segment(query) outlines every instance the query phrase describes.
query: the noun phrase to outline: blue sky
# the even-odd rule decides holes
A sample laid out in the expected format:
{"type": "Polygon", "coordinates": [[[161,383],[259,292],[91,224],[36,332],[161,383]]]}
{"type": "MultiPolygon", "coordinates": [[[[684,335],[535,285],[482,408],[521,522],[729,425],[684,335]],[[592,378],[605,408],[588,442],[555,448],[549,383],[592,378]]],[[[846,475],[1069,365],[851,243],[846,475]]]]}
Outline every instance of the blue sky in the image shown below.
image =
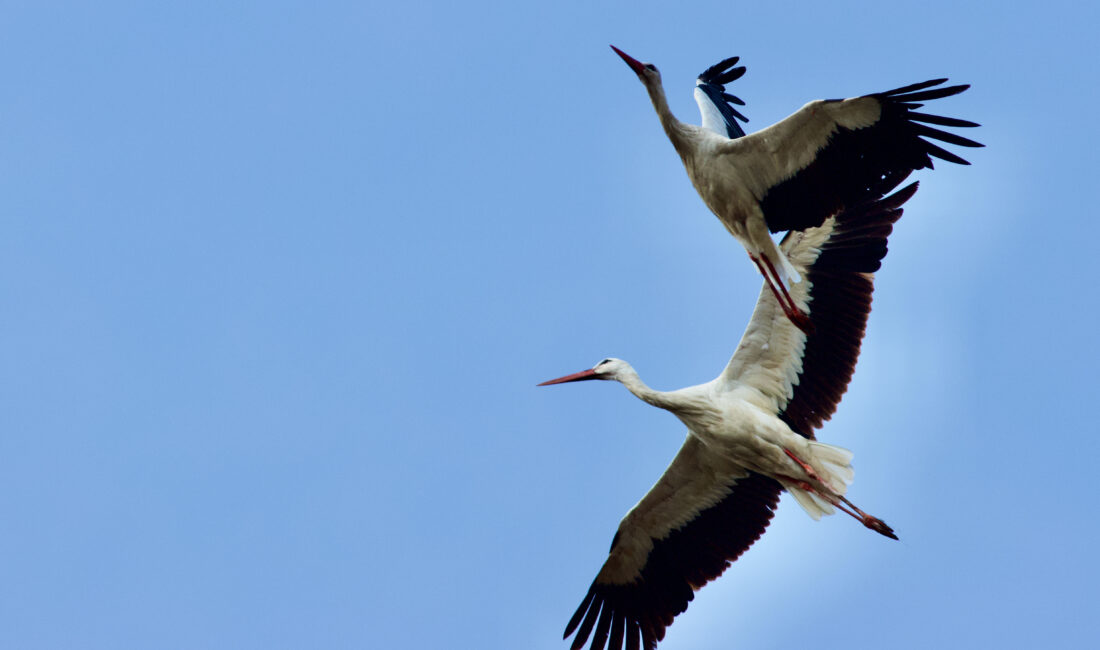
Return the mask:
{"type": "Polygon", "coordinates": [[[608,354],[630,360],[652,387],[669,389],[709,380],[722,369],[748,318],[761,281],[741,249],[696,197],[637,80],[607,44],[660,66],[675,114],[697,121],[691,86],[704,67],[736,53],[749,71],[735,86],[755,131],[815,98],[859,95],[944,75],[974,87],[936,109],[982,123],[970,168],[944,164],[918,175],[923,184],[891,238],[859,367],[839,412],[818,436],[856,452],[852,500],[891,523],[902,539],[894,543],[838,516],[814,523],[786,495],[767,535],[677,618],[661,648],[816,648],[1083,647],[1097,638],[1096,509],[1098,302],[1093,282],[1098,81],[1093,33],[1100,11],[1084,2],[1006,4],[931,1],[902,8],[886,3],[701,3],[684,12],[667,3],[95,3],[3,2],[0,49],[0,631],[2,648],[564,648],[560,633],[600,565],[618,521],[659,476],[684,438],[681,424],[609,383],[535,389],[536,382],[585,368],[608,354]]]}

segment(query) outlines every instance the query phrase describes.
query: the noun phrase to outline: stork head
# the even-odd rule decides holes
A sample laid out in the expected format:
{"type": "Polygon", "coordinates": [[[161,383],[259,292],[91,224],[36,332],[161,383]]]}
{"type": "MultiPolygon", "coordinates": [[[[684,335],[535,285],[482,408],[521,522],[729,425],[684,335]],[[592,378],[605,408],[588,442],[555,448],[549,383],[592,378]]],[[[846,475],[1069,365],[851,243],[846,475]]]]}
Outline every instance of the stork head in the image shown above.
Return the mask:
{"type": "Polygon", "coordinates": [[[537,385],[541,386],[588,380],[620,380],[620,373],[631,367],[628,363],[620,359],[612,358],[605,358],[590,369],[543,382],[537,385]]]}
{"type": "Polygon", "coordinates": [[[609,46],[625,61],[638,76],[641,81],[647,85],[654,84],[660,84],[661,78],[659,71],[652,63],[642,63],[631,57],[613,45],[609,46]]]}

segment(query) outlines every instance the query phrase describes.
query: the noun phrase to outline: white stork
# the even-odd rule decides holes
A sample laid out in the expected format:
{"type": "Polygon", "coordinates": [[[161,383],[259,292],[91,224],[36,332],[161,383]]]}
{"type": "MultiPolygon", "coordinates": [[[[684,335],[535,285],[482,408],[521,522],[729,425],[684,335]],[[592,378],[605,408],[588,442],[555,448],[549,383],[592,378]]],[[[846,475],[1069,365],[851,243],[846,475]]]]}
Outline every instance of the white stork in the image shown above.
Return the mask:
{"type": "Polygon", "coordinates": [[[933,167],[932,157],[964,165],[970,163],[923,138],[928,138],[966,147],[984,146],[969,139],[929,126],[976,127],[974,122],[915,112],[922,102],[962,93],[969,85],[934,88],[948,80],[937,79],[856,98],[812,101],[784,120],[746,137],[736,120],[748,121],[730,105],[744,102],[724,92],[724,86],[746,72],[735,57],[720,62],[700,75],[693,93],[702,113],[702,127],[680,122],[669,109],[658,70],[652,63],[641,63],[611,45],[644,84],[665,131],[682,160],[690,179],[706,205],[744,246],[792,322],[806,330],[810,321],[794,306],[787,287],[800,279],[768,234],[817,226],[842,208],[884,196],[914,170],[933,167]]]}
{"type": "Polygon", "coordinates": [[[722,572],[764,533],[784,488],[815,520],[839,508],[885,536],[898,539],[884,522],[859,510],[845,498],[846,487],[853,477],[848,450],[814,441],[813,431],[833,414],[853,374],[871,305],[874,275],[887,251],[887,236],[918,185],[914,183],[887,197],[850,206],[816,227],[788,233],[778,247],[804,279],[790,289],[791,300],[814,325],[809,333],[795,327],[782,311],[773,293],[762,287],[754,312],[734,355],[720,375],[708,383],[668,392],[648,388],[628,362],[606,358],[590,369],[539,385],[598,379],[618,381],[641,400],[674,413],[688,428],[687,440],[661,478],[620,523],[608,557],[565,631],[565,637],[577,632],[571,649],[582,649],[593,631],[591,650],[628,648],[653,650],[676,615],[685,610],[695,591],[722,572]]]}

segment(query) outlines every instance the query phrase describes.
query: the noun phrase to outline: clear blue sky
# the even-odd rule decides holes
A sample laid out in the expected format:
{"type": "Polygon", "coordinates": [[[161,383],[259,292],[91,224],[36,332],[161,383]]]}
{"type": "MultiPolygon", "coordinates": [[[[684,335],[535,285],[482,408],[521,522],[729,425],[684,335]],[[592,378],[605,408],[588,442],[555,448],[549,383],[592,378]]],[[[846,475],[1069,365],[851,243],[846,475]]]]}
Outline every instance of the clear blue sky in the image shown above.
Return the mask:
{"type": "Polygon", "coordinates": [[[661,67],[674,113],[697,122],[691,87],[701,69],[736,53],[749,71],[735,86],[755,131],[813,99],[857,95],[945,75],[974,87],[936,109],[982,123],[968,169],[942,163],[923,182],[891,239],[857,376],[821,439],[856,452],[852,499],[899,531],[893,543],[840,516],[813,523],[786,495],[768,534],[674,623],[662,648],[815,648],[1084,647],[1100,637],[1097,600],[1098,304],[1094,276],[1098,147],[1095,30],[1100,14],[1090,3],[854,3],[708,2],[684,13],[671,3],[366,3],[2,3],[0,62],[0,648],[401,648],[564,649],[560,633],[600,565],[620,517],[650,488],[683,440],[682,425],[609,383],[535,389],[535,384],[614,356],[630,360],[652,387],[669,389],[709,380],[722,369],[748,318],[761,281],[742,251],[696,197],[637,80],[607,44],[661,67]]]}

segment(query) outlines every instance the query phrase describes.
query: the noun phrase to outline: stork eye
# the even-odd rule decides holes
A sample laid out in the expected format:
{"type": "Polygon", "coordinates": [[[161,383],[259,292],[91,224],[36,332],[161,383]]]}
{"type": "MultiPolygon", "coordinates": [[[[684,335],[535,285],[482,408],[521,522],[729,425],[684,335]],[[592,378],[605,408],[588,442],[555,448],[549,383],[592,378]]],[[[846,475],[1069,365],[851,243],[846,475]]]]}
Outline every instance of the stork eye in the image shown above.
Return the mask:
{"type": "Polygon", "coordinates": [[[657,69],[654,64],[649,63],[644,65],[644,67],[655,72],[657,71],[657,69]]]}
{"type": "Polygon", "coordinates": [[[597,366],[601,366],[611,362],[611,358],[606,358],[597,364],[597,366]]]}

